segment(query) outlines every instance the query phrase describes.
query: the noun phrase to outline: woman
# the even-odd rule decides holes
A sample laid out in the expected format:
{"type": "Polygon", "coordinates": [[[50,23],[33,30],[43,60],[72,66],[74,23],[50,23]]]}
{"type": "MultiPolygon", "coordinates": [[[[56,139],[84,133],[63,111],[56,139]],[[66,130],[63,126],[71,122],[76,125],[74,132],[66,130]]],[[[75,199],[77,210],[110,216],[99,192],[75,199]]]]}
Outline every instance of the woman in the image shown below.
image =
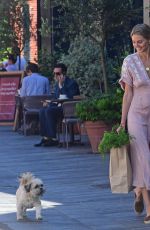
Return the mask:
{"type": "Polygon", "coordinates": [[[122,105],[122,114],[120,127],[125,128],[126,120],[127,118],[128,130],[129,134],[134,137],[131,141],[130,145],[131,149],[131,161],[133,172],[133,183],[135,195],[135,201],[134,206],[135,210],[138,214],[142,213],[145,203],[146,212],[146,216],[144,219],[144,223],[150,223],[150,198],[149,194],[150,186],[150,151],[149,147],[150,139],[150,27],[145,24],[139,24],[134,26],[131,32],[131,37],[133,46],[136,51],[135,53],[127,56],[124,60],[122,68],[122,73],[120,81],[121,86],[124,90],[123,102],[122,105]]]}

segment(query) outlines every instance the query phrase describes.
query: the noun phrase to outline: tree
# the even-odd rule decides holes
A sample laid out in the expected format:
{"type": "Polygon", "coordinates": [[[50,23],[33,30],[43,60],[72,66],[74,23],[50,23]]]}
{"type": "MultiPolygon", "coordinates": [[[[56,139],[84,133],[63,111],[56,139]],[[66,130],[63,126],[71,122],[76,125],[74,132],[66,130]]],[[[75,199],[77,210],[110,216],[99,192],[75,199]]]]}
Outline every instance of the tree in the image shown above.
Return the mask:
{"type": "Polygon", "coordinates": [[[17,46],[22,50],[24,49],[26,42],[29,42],[30,32],[30,23],[29,8],[27,2],[27,0],[9,0],[7,1],[1,0],[0,5],[0,32],[1,50],[4,55],[4,57],[11,47],[17,46]]]}
{"type": "Polygon", "coordinates": [[[66,56],[65,54],[62,56],[60,61],[64,63],[68,66],[68,70],[67,73],[71,76],[76,79],[80,86],[81,95],[82,94],[83,94],[87,96],[93,96],[97,94],[102,93],[102,89],[103,85],[101,77],[102,75],[101,67],[99,64],[99,60],[100,56],[99,49],[98,45],[93,42],[94,41],[87,37],[80,38],[82,37],[76,37],[76,39],[72,42],[68,51],[68,53],[66,56]]]}
{"type": "Polygon", "coordinates": [[[124,31],[129,28],[130,20],[138,15],[139,15],[139,11],[133,9],[133,0],[121,0],[123,1],[117,0],[77,0],[56,0],[52,1],[54,5],[61,6],[61,11],[63,11],[63,16],[59,18],[60,20],[60,25],[64,30],[66,34],[67,38],[74,39],[77,35],[81,35],[90,37],[99,47],[100,55],[100,59],[99,61],[101,66],[103,78],[104,86],[104,91],[107,92],[108,90],[107,74],[106,67],[106,42],[108,38],[112,34],[114,29],[118,28],[120,31],[124,31]]]}

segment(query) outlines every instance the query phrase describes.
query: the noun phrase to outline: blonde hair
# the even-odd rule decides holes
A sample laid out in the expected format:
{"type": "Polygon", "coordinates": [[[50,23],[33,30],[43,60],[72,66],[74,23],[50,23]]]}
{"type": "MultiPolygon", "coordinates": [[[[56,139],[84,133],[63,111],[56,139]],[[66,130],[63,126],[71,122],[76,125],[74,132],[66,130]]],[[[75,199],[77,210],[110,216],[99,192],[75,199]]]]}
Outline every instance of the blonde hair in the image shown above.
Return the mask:
{"type": "Polygon", "coordinates": [[[131,37],[136,34],[139,35],[143,36],[144,38],[149,40],[150,38],[150,26],[146,24],[138,24],[134,26],[130,34],[131,37]]]}

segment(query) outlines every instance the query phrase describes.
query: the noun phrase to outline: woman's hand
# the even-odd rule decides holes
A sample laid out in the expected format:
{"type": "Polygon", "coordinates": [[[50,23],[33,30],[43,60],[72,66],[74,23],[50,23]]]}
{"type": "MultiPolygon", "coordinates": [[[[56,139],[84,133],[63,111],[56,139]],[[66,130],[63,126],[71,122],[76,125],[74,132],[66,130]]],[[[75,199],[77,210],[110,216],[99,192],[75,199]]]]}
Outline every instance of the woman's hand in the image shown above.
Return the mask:
{"type": "Polygon", "coordinates": [[[61,74],[58,79],[59,88],[61,89],[63,87],[64,81],[65,79],[63,74],[61,74]]]}
{"type": "Polygon", "coordinates": [[[122,128],[125,129],[125,124],[119,124],[121,125],[117,128],[116,132],[119,133],[122,128]]]}

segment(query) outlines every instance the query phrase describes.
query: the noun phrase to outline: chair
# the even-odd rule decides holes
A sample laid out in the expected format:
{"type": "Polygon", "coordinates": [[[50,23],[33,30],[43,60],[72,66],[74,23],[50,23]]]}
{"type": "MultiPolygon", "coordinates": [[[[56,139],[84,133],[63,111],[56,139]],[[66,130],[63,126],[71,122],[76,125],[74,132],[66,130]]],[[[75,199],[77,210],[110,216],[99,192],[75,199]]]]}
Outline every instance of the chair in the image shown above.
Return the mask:
{"type": "Polygon", "coordinates": [[[81,134],[80,129],[81,121],[76,115],[76,111],[75,113],[76,104],[80,101],[67,101],[69,102],[64,102],[62,105],[63,109],[63,113],[64,117],[62,121],[62,129],[63,139],[63,143],[67,143],[66,144],[67,149],[69,145],[68,137],[69,129],[70,127],[71,133],[70,132],[71,137],[71,141],[74,141],[74,132],[73,128],[74,124],[77,124],[79,129],[80,134],[80,138],[79,140],[81,143],[81,134]]]}
{"type": "Polygon", "coordinates": [[[28,127],[27,123],[27,119],[30,115],[31,118],[31,116],[35,118],[39,118],[39,112],[42,107],[43,109],[43,102],[46,100],[51,100],[53,97],[53,95],[39,95],[35,96],[27,96],[22,98],[23,117],[23,131],[24,135],[27,135],[27,131],[28,127]]]}

